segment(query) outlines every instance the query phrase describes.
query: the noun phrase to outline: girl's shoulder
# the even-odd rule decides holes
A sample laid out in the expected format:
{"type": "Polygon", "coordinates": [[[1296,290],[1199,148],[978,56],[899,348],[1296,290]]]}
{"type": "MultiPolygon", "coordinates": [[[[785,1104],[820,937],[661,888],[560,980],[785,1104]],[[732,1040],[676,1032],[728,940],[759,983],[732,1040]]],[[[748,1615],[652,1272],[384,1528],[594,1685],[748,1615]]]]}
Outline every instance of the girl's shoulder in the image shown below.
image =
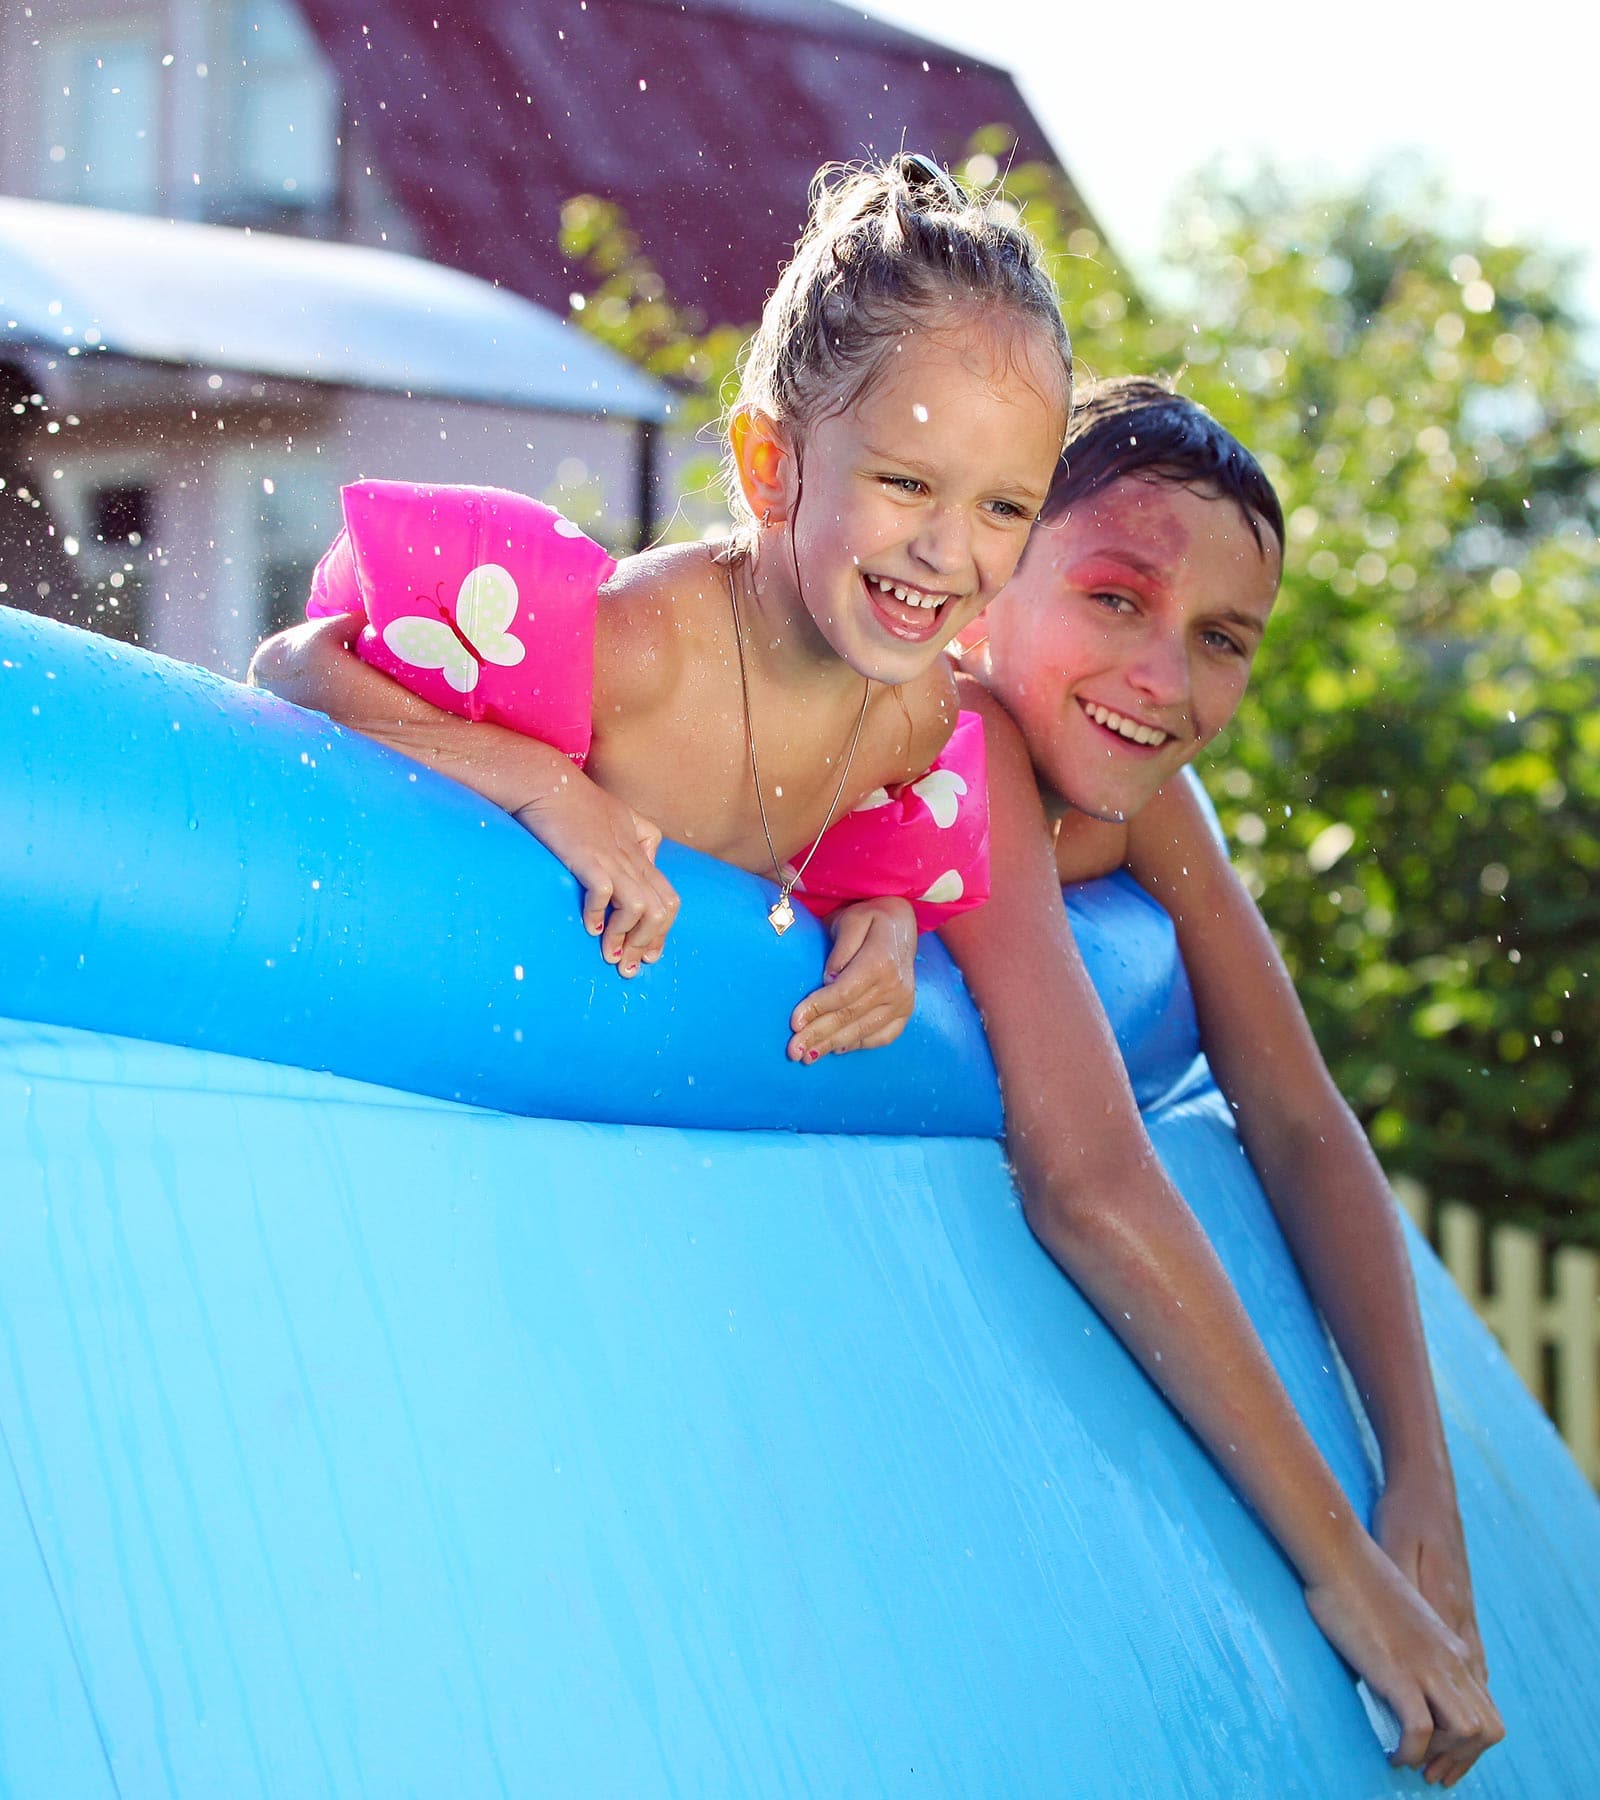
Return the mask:
{"type": "Polygon", "coordinates": [[[668,631],[723,626],[729,614],[727,575],[716,559],[716,546],[700,543],[655,546],[622,559],[600,591],[602,618],[609,617],[612,627],[627,630],[646,629],[655,621],[668,631]]]}
{"type": "Polygon", "coordinates": [[[721,645],[728,614],[726,575],[714,560],[714,547],[697,543],[654,547],[622,559],[600,592],[596,634],[596,694],[611,692],[619,703],[639,705],[674,691],[687,667],[721,645]]]}
{"type": "Polygon", "coordinates": [[[953,667],[942,655],[929,670],[905,683],[888,690],[874,710],[885,723],[884,756],[892,771],[885,779],[885,786],[912,780],[925,773],[943,751],[953,732],[965,703],[958,697],[953,667]]]}

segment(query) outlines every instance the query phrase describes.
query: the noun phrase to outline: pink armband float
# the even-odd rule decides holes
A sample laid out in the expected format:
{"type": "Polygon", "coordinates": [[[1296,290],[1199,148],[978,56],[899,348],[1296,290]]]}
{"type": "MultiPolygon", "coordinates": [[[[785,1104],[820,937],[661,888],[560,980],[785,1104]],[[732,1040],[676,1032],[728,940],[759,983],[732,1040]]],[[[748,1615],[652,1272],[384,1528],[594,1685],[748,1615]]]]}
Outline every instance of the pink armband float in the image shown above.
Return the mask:
{"type": "Polygon", "coordinates": [[[990,896],[989,822],[984,731],[981,716],[963,711],[944,751],[925,774],[910,782],[874,791],[822,835],[794,896],[821,917],[852,901],[897,895],[911,901],[920,930],[931,930],[982,904],[990,896]]]}
{"type": "Polygon", "coordinates": [[[608,553],[554,509],[526,496],[499,489],[367,480],[342,489],[344,529],[316,568],[307,617],[356,614],[367,621],[355,647],[362,658],[428,702],[470,720],[489,720],[548,743],[583,765],[591,738],[596,593],[616,567],[608,553]]]}

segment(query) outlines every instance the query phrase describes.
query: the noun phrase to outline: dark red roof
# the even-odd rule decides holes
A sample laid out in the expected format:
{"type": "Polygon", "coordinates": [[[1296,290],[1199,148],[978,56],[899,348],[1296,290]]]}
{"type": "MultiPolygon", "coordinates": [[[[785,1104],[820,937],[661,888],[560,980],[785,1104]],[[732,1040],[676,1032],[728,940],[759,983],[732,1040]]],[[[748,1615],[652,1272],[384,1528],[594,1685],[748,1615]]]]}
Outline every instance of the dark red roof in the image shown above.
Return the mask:
{"type": "Polygon", "coordinates": [[[346,135],[358,170],[371,160],[421,233],[425,253],[562,311],[582,274],[565,266],[558,244],[560,207],[576,193],[596,193],[619,204],[676,299],[723,323],[753,321],[802,224],[808,180],[820,162],[912,147],[946,159],[960,155],[976,128],[1003,122],[1014,132],[1022,160],[1054,159],[1049,144],[1006,73],[826,0],[475,0],[451,7],[438,0],[300,0],[344,84],[346,135]]]}

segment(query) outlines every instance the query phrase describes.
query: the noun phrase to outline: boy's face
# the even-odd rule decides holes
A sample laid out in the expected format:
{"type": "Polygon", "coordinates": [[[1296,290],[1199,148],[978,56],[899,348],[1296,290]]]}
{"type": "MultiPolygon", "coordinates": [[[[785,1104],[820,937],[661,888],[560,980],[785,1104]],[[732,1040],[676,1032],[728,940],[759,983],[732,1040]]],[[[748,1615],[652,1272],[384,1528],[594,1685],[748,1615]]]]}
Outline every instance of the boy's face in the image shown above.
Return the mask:
{"type": "Polygon", "coordinates": [[[1012,575],[1054,471],[1065,422],[1065,388],[1057,357],[1039,329],[1008,323],[997,329],[979,313],[908,332],[886,355],[884,370],[853,409],[818,422],[805,443],[803,492],[794,529],[801,603],[833,653],[872,679],[897,684],[925,671],[957,631],[993,601],[1012,575]]]}
{"type": "Polygon", "coordinates": [[[1037,529],[1016,576],[987,612],[989,685],[1023,730],[1042,782],[1075,810],[1113,821],[1129,819],[1230,720],[1239,703],[1277,592],[1281,565],[1278,542],[1262,520],[1259,543],[1234,500],[1210,498],[1155,475],[1127,476],[1077,503],[1063,520],[1037,529]]]}

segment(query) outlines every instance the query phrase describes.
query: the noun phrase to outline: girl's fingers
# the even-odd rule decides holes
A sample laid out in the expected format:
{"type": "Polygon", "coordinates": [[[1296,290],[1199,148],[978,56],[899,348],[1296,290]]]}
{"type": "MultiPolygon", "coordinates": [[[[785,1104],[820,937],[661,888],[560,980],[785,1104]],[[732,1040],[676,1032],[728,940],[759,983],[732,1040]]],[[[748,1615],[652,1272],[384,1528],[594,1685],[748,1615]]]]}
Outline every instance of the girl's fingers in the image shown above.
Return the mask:
{"type": "Polygon", "coordinates": [[[856,1024],[842,1031],[830,1048],[833,1055],[885,1047],[900,1035],[907,1020],[893,1008],[884,1006],[872,1010],[856,1024]]]}
{"type": "Polygon", "coordinates": [[[633,883],[622,881],[614,887],[611,907],[602,938],[602,953],[608,961],[622,965],[629,935],[643,917],[645,906],[641,889],[633,883]]]}
{"type": "Polygon", "coordinates": [[[634,820],[637,840],[646,857],[653,863],[662,840],[662,832],[653,822],[634,813],[634,820]]]}
{"type": "Polygon", "coordinates": [[[879,1048],[893,1042],[903,1031],[908,1016],[897,1003],[868,1002],[825,1015],[791,1039],[790,1055],[793,1060],[816,1060],[822,1055],[847,1053],[853,1050],[879,1048]]]}
{"type": "Polygon", "coordinates": [[[613,885],[604,877],[584,882],[585,889],[582,912],[585,929],[593,936],[600,937],[605,929],[607,911],[613,895],[613,885]]]}
{"type": "Polygon", "coordinates": [[[871,922],[870,915],[864,916],[858,912],[851,912],[839,925],[824,966],[824,977],[831,982],[838,978],[860,951],[869,933],[871,922]]]}
{"type": "Polygon", "coordinates": [[[660,958],[666,936],[676,918],[679,902],[675,890],[652,869],[649,880],[641,892],[639,916],[628,932],[622,955],[621,967],[624,974],[632,974],[640,962],[654,962],[660,958]]]}

